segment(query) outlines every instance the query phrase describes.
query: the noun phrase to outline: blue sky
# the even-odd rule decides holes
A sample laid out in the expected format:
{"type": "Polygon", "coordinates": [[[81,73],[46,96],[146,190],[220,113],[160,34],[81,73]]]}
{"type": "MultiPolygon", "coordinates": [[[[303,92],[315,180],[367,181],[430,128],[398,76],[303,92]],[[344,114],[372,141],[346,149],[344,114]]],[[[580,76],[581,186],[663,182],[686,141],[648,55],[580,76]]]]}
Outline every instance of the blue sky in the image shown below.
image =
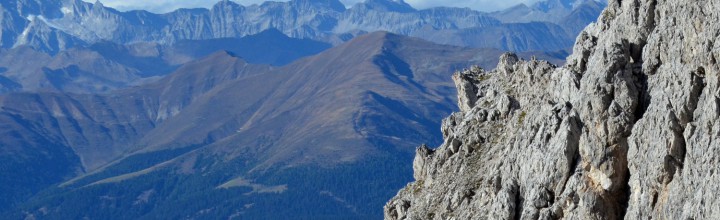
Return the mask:
{"type": "MultiPolygon", "coordinates": [[[[178,8],[186,8],[209,7],[220,0],[99,0],[106,5],[121,10],[141,9],[159,13],[168,12],[178,8]]],[[[509,7],[521,3],[530,3],[538,0],[405,0],[406,2],[419,9],[438,6],[463,7],[467,7],[482,11],[493,11],[509,7]]],[[[263,0],[233,0],[239,3],[245,5],[257,4],[263,2],[263,0]]],[[[345,4],[350,6],[362,0],[340,0],[345,4]]],[[[86,0],[85,1],[93,2],[96,0],[86,0]]]]}

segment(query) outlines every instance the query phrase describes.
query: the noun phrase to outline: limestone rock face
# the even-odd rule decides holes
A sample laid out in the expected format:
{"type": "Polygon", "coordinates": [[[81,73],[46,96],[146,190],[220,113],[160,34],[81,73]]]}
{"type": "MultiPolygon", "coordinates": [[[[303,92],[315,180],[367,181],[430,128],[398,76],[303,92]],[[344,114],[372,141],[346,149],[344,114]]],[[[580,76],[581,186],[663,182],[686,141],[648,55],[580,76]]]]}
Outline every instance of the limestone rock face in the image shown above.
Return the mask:
{"type": "Polygon", "coordinates": [[[718,59],[720,55],[718,43],[720,30],[720,1],[662,0],[613,0],[597,21],[582,32],[566,65],[560,68],[539,60],[518,60],[516,56],[509,54],[503,56],[497,69],[490,71],[475,68],[455,74],[461,112],[455,113],[444,120],[442,130],[446,142],[435,150],[421,146],[414,164],[416,181],[404,188],[385,207],[385,219],[720,219],[720,199],[715,195],[720,189],[720,175],[716,173],[720,163],[720,84],[718,59]]]}

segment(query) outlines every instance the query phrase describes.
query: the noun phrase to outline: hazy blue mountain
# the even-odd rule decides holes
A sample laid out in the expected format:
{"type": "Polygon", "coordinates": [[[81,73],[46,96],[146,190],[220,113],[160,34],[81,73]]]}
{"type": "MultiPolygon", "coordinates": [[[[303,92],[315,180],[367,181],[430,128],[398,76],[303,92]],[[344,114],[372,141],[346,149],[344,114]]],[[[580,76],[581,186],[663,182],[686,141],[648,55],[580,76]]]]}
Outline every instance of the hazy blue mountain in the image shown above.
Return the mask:
{"type": "Polygon", "coordinates": [[[368,0],[358,4],[354,7],[364,7],[367,9],[376,11],[395,12],[404,13],[408,13],[418,11],[402,0],[393,1],[385,0],[368,0]]]}
{"type": "Polygon", "coordinates": [[[105,95],[92,95],[48,93],[14,93],[0,96],[0,131],[7,135],[0,139],[0,152],[6,152],[3,186],[0,197],[9,198],[2,204],[6,209],[45,188],[29,202],[25,202],[10,211],[9,216],[48,219],[104,218],[208,218],[234,216],[249,218],[337,218],[363,219],[380,217],[382,204],[411,178],[408,164],[416,146],[424,143],[437,144],[442,136],[435,129],[443,115],[449,114],[456,104],[449,72],[475,64],[493,67],[502,51],[490,49],[473,49],[435,44],[422,40],[381,32],[361,36],[347,43],[279,68],[248,63],[228,52],[219,52],[197,61],[189,62],[161,80],[141,86],[119,90],[105,95]],[[59,187],[49,187],[63,182],[59,187]]]}
{"type": "Polygon", "coordinates": [[[585,26],[590,23],[596,21],[600,13],[607,5],[606,1],[600,0],[602,1],[584,1],[580,6],[576,7],[562,20],[558,23],[565,27],[571,33],[580,33],[585,26]]]}
{"type": "Polygon", "coordinates": [[[241,38],[224,38],[205,40],[183,40],[171,45],[163,45],[156,43],[136,43],[123,45],[105,41],[86,46],[80,46],[61,51],[53,55],[47,54],[27,46],[23,46],[0,51],[0,66],[3,70],[0,74],[0,92],[25,91],[58,91],[78,93],[89,93],[106,92],[154,81],[175,70],[183,64],[222,50],[229,51],[251,63],[281,66],[300,58],[319,53],[332,45],[315,41],[290,38],[273,28],[259,33],[241,38]]]}
{"type": "MultiPolygon", "coordinates": [[[[606,1],[590,0],[547,0],[537,2],[530,5],[520,4],[510,8],[496,12],[491,13],[490,15],[506,23],[548,22],[563,25],[568,19],[574,19],[584,23],[582,27],[596,20],[599,14],[606,4],[606,1]],[[579,13],[583,11],[589,13],[579,13]]],[[[566,28],[575,28],[568,26],[562,26],[566,28]]]]}
{"type": "MultiPolygon", "coordinates": [[[[224,52],[220,52],[203,60],[191,62],[180,67],[175,73],[163,80],[140,87],[122,90],[106,95],[76,95],[60,93],[13,93],[0,96],[0,117],[3,122],[0,129],[4,135],[0,142],[2,169],[3,176],[1,198],[26,198],[41,189],[50,185],[96,169],[116,159],[127,152],[133,146],[134,140],[138,140],[168,117],[178,112],[186,105],[215,86],[232,79],[265,72],[271,68],[266,65],[257,65],[249,64],[224,52]]],[[[6,208],[19,200],[10,200],[13,202],[3,202],[0,206],[6,208]]]]}
{"type": "Polygon", "coordinates": [[[240,38],[223,38],[204,40],[186,40],[180,41],[168,46],[163,46],[163,53],[166,56],[175,56],[180,55],[195,59],[206,56],[212,53],[223,50],[228,51],[242,58],[250,63],[267,64],[275,66],[283,66],[303,57],[314,55],[330,48],[332,45],[314,40],[291,38],[276,29],[269,29],[256,34],[247,36],[240,38]]]}
{"type": "Polygon", "coordinates": [[[2,47],[11,48],[26,45],[41,51],[54,53],[80,45],[88,45],[103,41],[124,44],[142,42],[153,42],[161,44],[171,44],[185,40],[202,40],[224,38],[236,38],[256,34],[269,29],[276,29],[291,37],[317,40],[337,45],[359,34],[377,31],[387,31],[399,34],[418,37],[438,43],[451,44],[461,46],[481,46],[505,50],[524,51],[536,50],[549,51],[564,49],[570,47],[572,42],[565,40],[574,38],[578,31],[599,15],[598,3],[591,0],[580,0],[574,2],[550,0],[530,6],[519,6],[502,12],[489,14],[462,8],[436,8],[417,10],[401,0],[367,0],[347,9],[339,0],[294,0],[287,2],[267,2],[257,5],[244,6],[227,0],[221,1],[209,9],[182,9],[165,14],[155,14],[144,11],[120,12],[99,3],[94,4],[76,0],[9,0],[0,3],[2,32],[2,47]],[[480,30],[489,38],[499,39],[519,29],[525,34],[500,41],[492,41],[480,45],[466,43],[480,30]],[[510,24],[521,22],[529,25],[510,24]],[[573,18],[577,22],[566,22],[573,18]]]}

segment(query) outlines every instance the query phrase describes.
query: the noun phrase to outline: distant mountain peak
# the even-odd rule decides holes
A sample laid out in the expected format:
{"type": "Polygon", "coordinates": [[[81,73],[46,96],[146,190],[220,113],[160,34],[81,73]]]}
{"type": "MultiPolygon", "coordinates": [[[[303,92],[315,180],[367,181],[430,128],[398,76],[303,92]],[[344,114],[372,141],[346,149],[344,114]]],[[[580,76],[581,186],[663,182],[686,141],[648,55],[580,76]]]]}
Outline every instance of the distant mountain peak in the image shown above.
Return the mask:
{"type": "Polygon", "coordinates": [[[222,50],[217,53],[219,54],[226,55],[231,57],[240,58],[241,58],[241,57],[230,51],[226,50],[222,50]]]}
{"type": "Polygon", "coordinates": [[[338,0],[291,0],[290,4],[299,8],[305,8],[303,9],[314,8],[320,8],[329,9],[335,11],[342,12],[346,10],[346,8],[344,4],[338,0]]]}
{"type": "Polygon", "coordinates": [[[230,8],[242,8],[243,6],[233,1],[227,0],[222,0],[218,2],[211,8],[213,9],[230,8]]]}
{"type": "Polygon", "coordinates": [[[574,9],[580,5],[590,2],[598,2],[598,0],[544,0],[546,1],[541,1],[534,4],[531,6],[537,10],[546,11],[544,12],[550,11],[556,9],[561,9],[570,10],[574,9]]]}
{"type": "Polygon", "coordinates": [[[575,33],[584,28],[586,24],[595,20],[600,12],[606,5],[606,1],[602,0],[543,0],[530,5],[520,4],[504,10],[492,13],[493,17],[498,19],[505,23],[523,23],[536,21],[549,22],[559,24],[575,33]],[[577,27],[572,25],[582,24],[577,27]]]}
{"type": "Polygon", "coordinates": [[[354,48],[350,50],[357,51],[363,50],[372,55],[368,56],[368,57],[380,54],[396,53],[400,49],[409,46],[413,47],[421,45],[426,46],[433,44],[431,42],[418,38],[401,35],[385,31],[378,31],[356,37],[342,46],[348,48],[354,48]]]}
{"type": "Polygon", "coordinates": [[[193,63],[197,62],[201,63],[206,62],[209,60],[220,61],[234,61],[236,60],[245,63],[245,59],[241,56],[231,51],[227,50],[219,50],[219,51],[212,53],[209,55],[203,58],[198,59],[197,61],[191,62],[189,63],[193,63]]]}
{"type": "Polygon", "coordinates": [[[168,45],[184,40],[200,40],[249,36],[270,28],[276,28],[290,37],[317,40],[337,45],[363,33],[383,30],[404,35],[418,37],[438,43],[474,47],[488,47],[520,51],[535,50],[556,50],[569,47],[574,36],[562,29],[576,30],[584,27],[588,20],[596,19],[600,9],[596,7],[577,7],[590,9],[575,14],[583,18],[567,24],[565,17],[573,11],[565,8],[580,2],[593,0],[549,0],[539,7],[560,7],[548,12],[529,7],[489,14],[468,9],[442,7],[424,10],[417,10],[403,0],[363,0],[348,10],[340,0],[306,0],[270,1],[246,7],[232,0],[220,0],[210,9],[181,9],[161,15],[140,10],[123,12],[104,6],[100,1],[66,0],[7,0],[0,3],[13,17],[14,23],[4,22],[1,45],[6,48],[22,45],[58,44],[54,47],[35,47],[53,50],[45,52],[54,53],[69,48],[68,43],[57,43],[55,32],[83,46],[104,40],[121,44],[139,42],[155,42],[168,45]],[[31,15],[47,19],[48,29],[28,29],[28,19],[31,15]],[[35,41],[17,41],[24,38],[23,33],[39,36],[35,41]],[[502,36],[507,32],[526,31],[517,37],[502,36]],[[516,25],[536,21],[550,22],[554,24],[516,25]],[[483,40],[478,30],[493,36],[483,40]],[[548,33],[556,37],[542,37],[548,33]]]}
{"type": "Polygon", "coordinates": [[[403,0],[366,0],[361,4],[371,9],[379,11],[400,12],[402,13],[413,12],[417,10],[403,0]]]}
{"type": "Polygon", "coordinates": [[[545,1],[536,2],[536,3],[532,5],[532,7],[538,10],[545,11],[550,11],[550,10],[558,8],[571,9],[573,4],[576,0],[547,0],[545,1]]]}
{"type": "Polygon", "coordinates": [[[375,44],[378,46],[380,46],[386,42],[392,40],[394,36],[398,36],[394,34],[386,31],[376,31],[378,32],[374,32],[359,36],[356,38],[348,42],[348,44],[356,44],[360,43],[365,45],[368,46],[367,44],[375,44]]]}
{"type": "Polygon", "coordinates": [[[287,38],[291,38],[285,34],[281,31],[275,28],[269,28],[259,33],[254,35],[254,36],[265,37],[276,37],[287,38]]]}

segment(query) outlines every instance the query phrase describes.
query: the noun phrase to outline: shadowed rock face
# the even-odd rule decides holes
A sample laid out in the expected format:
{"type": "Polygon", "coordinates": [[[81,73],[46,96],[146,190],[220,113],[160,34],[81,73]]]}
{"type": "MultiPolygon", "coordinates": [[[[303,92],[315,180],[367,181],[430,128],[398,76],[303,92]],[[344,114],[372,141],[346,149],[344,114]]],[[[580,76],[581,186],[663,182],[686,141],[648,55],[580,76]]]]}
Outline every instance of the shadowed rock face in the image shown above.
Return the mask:
{"type": "Polygon", "coordinates": [[[670,1],[641,0],[637,1],[612,1],[597,22],[584,30],[577,39],[574,51],[565,66],[557,67],[546,62],[534,60],[526,61],[509,54],[502,57],[497,69],[492,71],[472,70],[456,73],[454,78],[458,89],[460,111],[443,120],[444,143],[437,149],[418,148],[414,164],[416,181],[404,188],[385,207],[385,219],[711,219],[720,218],[719,201],[715,195],[720,188],[715,169],[720,152],[720,144],[717,139],[720,126],[720,68],[716,61],[720,53],[716,45],[718,30],[718,1],[670,1]]]}

